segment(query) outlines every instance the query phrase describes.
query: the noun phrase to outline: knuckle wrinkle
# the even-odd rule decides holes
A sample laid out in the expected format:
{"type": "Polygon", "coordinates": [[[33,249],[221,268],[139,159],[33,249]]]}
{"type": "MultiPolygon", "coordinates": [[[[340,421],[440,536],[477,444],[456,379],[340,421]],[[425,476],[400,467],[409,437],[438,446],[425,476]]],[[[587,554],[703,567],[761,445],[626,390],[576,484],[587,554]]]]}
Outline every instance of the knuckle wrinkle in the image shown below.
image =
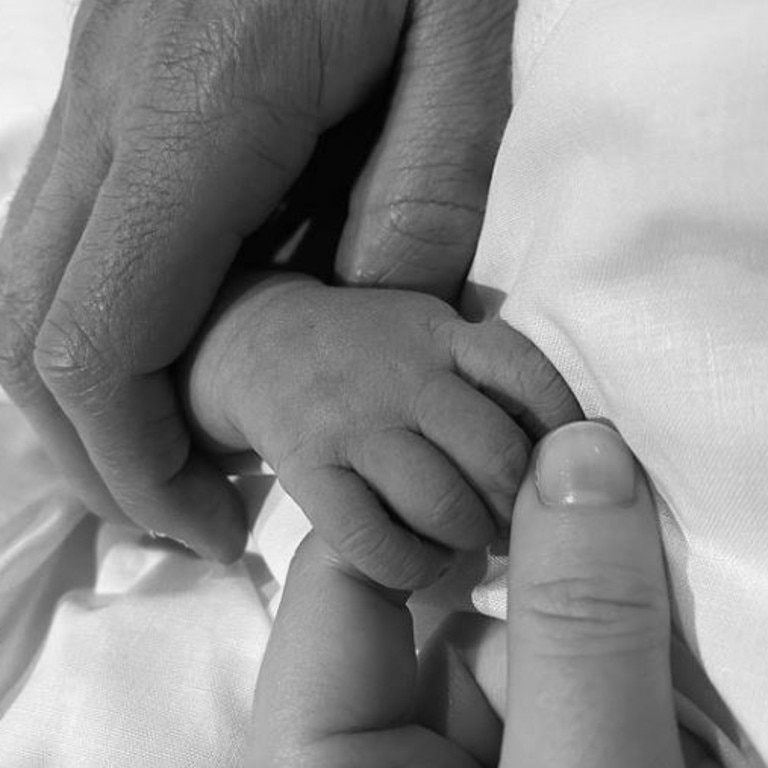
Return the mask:
{"type": "Polygon", "coordinates": [[[529,583],[518,588],[516,597],[525,623],[534,629],[534,636],[564,651],[587,655],[600,653],[606,650],[627,651],[656,648],[667,642],[666,614],[661,590],[654,588],[636,573],[616,572],[609,577],[563,578],[529,583]]]}

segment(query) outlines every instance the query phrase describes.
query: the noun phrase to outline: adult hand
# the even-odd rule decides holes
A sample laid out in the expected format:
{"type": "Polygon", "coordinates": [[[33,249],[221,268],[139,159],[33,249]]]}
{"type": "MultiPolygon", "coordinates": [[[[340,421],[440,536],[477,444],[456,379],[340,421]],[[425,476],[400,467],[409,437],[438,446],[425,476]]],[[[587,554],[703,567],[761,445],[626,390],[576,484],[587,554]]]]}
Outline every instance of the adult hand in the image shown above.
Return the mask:
{"type": "MultiPolygon", "coordinates": [[[[236,558],[245,546],[246,524],[238,497],[221,472],[192,446],[169,372],[195,334],[245,236],[258,229],[308,164],[320,134],[358,108],[389,72],[402,41],[406,54],[387,123],[347,225],[356,247],[376,220],[388,234],[375,240],[386,253],[406,251],[415,243],[434,243],[435,232],[450,233],[452,273],[461,276],[471,257],[488,179],[506,108],[506,60],[513,12],[507,0],[479,3],[470,0],[293,0],[285,3],[268,0],[84,0],[77,16],[62,87],[41,144],[12,205],[0,247],[0,382],[26,413],[90,508],[118,520],[126,515],[144,527],[182,539],[203,554],[226,561],[236,558]],[[392,190],[392,197],[367,196],[365,184],[392,190]]],[[[437,291],[456,289],[457,277],[437,291]]]]}
{"type": "Polygon", "coordinates": [[[313,538],[306,541],[294,561],[256,691],[251,742],[251,766],[401,766],[474,768],[478,766],[584,768],[673,768],[714,766],[701,747],[678,733],[671,686],[669,609],[662,554],[649,487],[633,458],[614,431],[600,425],[579,422],[551,433],[537,449],[517,501],[511,538],[508,624],[483,619],[474,632],[450,632],[422,665],[420,684],[405,596],[382,589],[354,574],[313,538]],[[503,738],[497,715],[504,718],[503,738]]]}

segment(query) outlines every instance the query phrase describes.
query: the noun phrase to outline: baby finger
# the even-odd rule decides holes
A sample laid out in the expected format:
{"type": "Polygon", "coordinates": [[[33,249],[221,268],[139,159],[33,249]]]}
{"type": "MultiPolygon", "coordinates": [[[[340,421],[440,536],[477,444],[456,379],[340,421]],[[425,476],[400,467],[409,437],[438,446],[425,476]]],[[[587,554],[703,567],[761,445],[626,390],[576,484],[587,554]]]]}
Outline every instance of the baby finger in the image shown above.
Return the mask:
{"type": "Polygon", "coordinates": [[[555,366],[549,361],[533,342],[504,322],[498,321],[472,324],[461,321],[454,321],[440,326],[449,336],[448,341],[455,364],[461,375],[494,400],[522,426],[531,439],[537,440],[552,429],[584,417],[579,404],[555,366]]]}
{"type": "Polygon", "coordinates": [[[473,550],[481,548],[491,542],[496,534],[496,527],[488,509],[453,462],[421,436],[405,429],[396,428],[377,432],[363,438],[355,448],[352,463],[392,512],[414,531],[452,549],[473,550]]]}
{"type": "Polygon", "coordinates": [[[415,407],[414,417],[421,433],[455,462],[482,498],[500,526],[507,527],[511,518],[513,504],[525,469],[531,443],[521,428],[496,404],[458,376],[448,374],[434,379],[424,387],[415,407]]]}
{"type": "Polygon", "coordinates": [[[382,585],[394,589],[411,590],[426,586],[436,581],[449,564],[450,556],[446,550],[423,540],[407,529],[393,521],[375,494],[362,478],[350,469],[337,466],[321,466],[313,469],[298,463],[292,466],[281,466],[280,478],[283,486],[310,519],[322,539],[365,575],[382,585]]]}

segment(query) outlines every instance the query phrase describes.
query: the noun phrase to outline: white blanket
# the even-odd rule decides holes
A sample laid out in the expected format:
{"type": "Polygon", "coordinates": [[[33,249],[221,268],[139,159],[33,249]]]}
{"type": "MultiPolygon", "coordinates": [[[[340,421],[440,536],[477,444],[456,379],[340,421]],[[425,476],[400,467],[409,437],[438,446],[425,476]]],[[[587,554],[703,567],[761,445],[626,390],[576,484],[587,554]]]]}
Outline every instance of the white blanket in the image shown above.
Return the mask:
{"type": "MultiPolygon", "coordinates": [[[[760,765],[768,753],[768,529],[761,519],[768,510],[768,107],[768,8],[762,0],[532,0],[522,3],[516,34],[515,107],[497,164],[484,231],[465,302],[472,313],[498,313],[532,338],[559,367],[589,415],[613,420],[644,464],[657,488],[679,629],[717,690],[716,695],[692,658],[681,659],[676,676],[685,720],[703,731],[730,765],[760,765]]],[[[12,405],[0,404],[0,764],[5,768],[92,766],[242,766],[243,735],[276,595],[291,553],[307,526],[298,511],[266,477],[250,480],[247,494],[261,514],[246,561],[229,569],[203,563],[131,531],[95,524],[66,492],[12,405]]],[[[505,609],[500,563],[492,562],[488,580],[472,594],[480,610],[502,616],[505,609]]],[[[39,133],[39,126],[13,131],[0,111],[0,170],[21,167],[20,148],[6,137],[39,133]]],[[[0,96],[8,80],[4,19],[16,0],[0,7],[0,96]]],[[[37,40],[43,18],[25,30],[37,40]]],[[[44,0],[50,7],[65,8],[65,0],[44,0]]],[[[56,83],[49,77],[49,101],[56,83]]]]}

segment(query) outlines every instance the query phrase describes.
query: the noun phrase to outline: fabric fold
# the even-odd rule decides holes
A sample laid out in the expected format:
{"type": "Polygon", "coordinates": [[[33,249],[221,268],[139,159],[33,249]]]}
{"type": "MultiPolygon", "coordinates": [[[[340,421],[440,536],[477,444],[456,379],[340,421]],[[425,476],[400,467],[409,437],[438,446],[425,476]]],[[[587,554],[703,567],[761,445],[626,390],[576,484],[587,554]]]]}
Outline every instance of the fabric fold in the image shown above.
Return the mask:
{"type": "MultiPolygon", "coordinates": [[[[605,417],[615,424],[646,469],[655,488],[668,564],[676,621],[687,644],[721,696],[734,723],[737,749],[756,766],[768,752],[768,667],[763,660],[768,636],[768,486],[764,469],[768,461],[768,220],[765,215],[768,192],[768,52],[761,32],[768,22],[768,9],[763,2],[668,0],[574,0],[539,37],[543,47],[532,47],[516,86],[517,99],[496,165],[484,229],[465,300],[475,315],[495,312],[534,341],[562,372],[589,417],[605,417]]],[[[506,612],[503,576],[475,592],[476,604],[500,617],[506,612]]],[[[687,695],[697,705],[697,690],[687,695]]]]}
{"type": "MultiPolygon", "coordinates": [[[[498,314],[534,341],[559,368],[590,417],[606,417],[616,425],[648,471],[656,493],[682,650],[673,661],[680,713],[689,727],[707,739],[729,768],[761,766],[768,755],[768,528],[762,521],[768,510],[768,311],[768,48],[764,43],[768,6],[760,0],[521,0],[515,35],[515,105],[496,165],[483,232],[463,306],[474,317],[498,314]]],[[[229,569],[200,562],[178,548],[124,528],[97,526],[64,488],[28,427],[9,404],[0,402],[0,762],[4,768],[89,766],[241,766],[253,687],[290,557],[309,526],[300,511],[270,478],[249,479],[242,485],[257,521],[245,561],[229,569]]],[[[468,561],[464,575],[419,605],[431,627],[443,611],[473,604],[485,614],[505,616],[504,559],[496,554],[486,564],[468,561]]],[[[0,197],[16,179],[30,149],[0,124],[0,197]]],[[[53,45],[49,70],[62,66],[53,45]]]]}

